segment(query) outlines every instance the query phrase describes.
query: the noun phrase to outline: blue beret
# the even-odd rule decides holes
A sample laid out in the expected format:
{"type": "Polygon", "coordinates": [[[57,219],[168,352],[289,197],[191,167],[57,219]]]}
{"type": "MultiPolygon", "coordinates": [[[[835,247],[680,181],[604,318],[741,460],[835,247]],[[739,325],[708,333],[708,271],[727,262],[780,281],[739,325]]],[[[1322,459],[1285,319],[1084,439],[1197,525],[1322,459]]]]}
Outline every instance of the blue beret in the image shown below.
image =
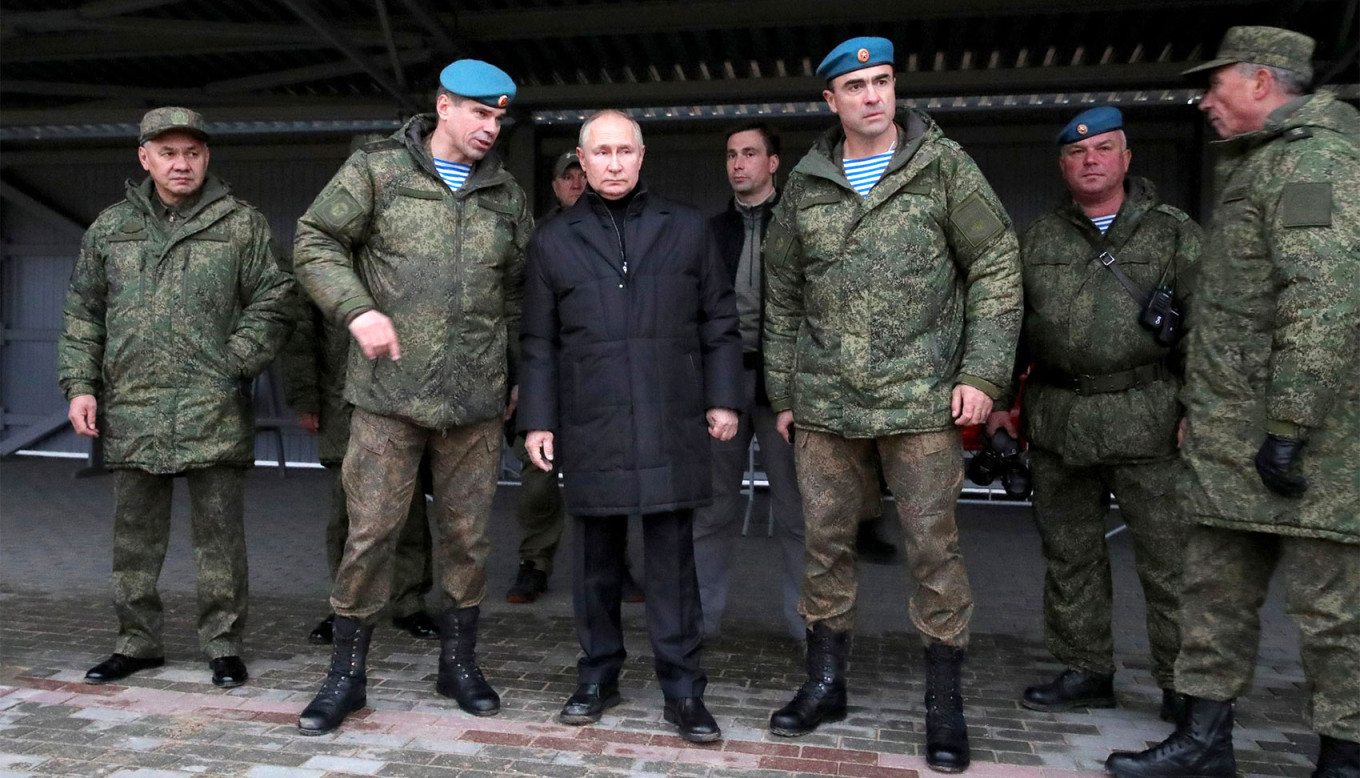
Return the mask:
{"type": "Polygon", "coordinates": [[[1064,127],[1057,137],[1057,144],[1062,145],[1074,143],[1094,136],[1123,128],[1122,114],[1119,109],[1112,106],[1099,106],[1079,113],[1064,127]]]}
{"type": "Polygon", "coordinates": [[[876,37],[856,37],[845,41],[834,48],[822,61],[816,69],[816,74],[829,81],[841,75],[861,69],[884,64],[894,65],[894,50],[892,42],[884,38],[876,37]]]}
{"type": "Polygon", "coordinates": [[[453,93],[476,101],[491,107],[507,108],[516,93],[516,85],[509,75],[499,68],[483,61],[472,59],[461,59],[450,64],[441,71],[440,78],[441,86],[453,93]]]}

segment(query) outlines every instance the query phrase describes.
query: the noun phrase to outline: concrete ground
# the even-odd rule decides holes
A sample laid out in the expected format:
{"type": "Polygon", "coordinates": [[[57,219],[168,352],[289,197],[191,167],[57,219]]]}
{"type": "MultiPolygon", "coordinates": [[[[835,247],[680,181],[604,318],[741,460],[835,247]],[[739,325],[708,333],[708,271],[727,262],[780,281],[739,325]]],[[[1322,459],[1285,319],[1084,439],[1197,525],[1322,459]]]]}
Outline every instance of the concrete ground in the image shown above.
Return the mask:
{"type": "MultiPolygon", "coordinates": [[[[562,549],[548,595],[530,606],[503,602],[516,567],[515,486],[501,487],[491,523],[492,548],[479,654],[484,671],[504,700],[498,718],[472,718],[432,691],[439,645],[413,639],[384,625],[375,634],[370,665],[369,707],[327,737],[300,737],[294,722],[321,680],[330,652],[306,642],[306,633],[326,611],[327,580],[322,548],[327,496],[326,474],[319,470],[254,470],[248,480],[247,513],[252,595],[246,657],[252,680],[236,690],[215,690],[193,634],[193,569],[186,518],[187,496],[177,490],[175,532],[160,582],[167,607],[167,664],[116,685],[86,686],[82,673],[111,652],[116,632],[108,585],[111,542],[111,478],[72,479],[81,462],[13,458],[0,464],[0,776],[54,775],[162,778],[199,775],[295,778],[348,775],[411,776],[913,776],[930,774],[923,761],[922,659],[919,642],[905,614],[906,572],[902,566],[863,566],[850,677],[851,716],[801,739],[775,738],[764,729],[770,712],[784,703],[802,679],[801,659],[780,626],[774,541],[760,532],[733,538],[735,581],[722,638],[705,649],[709,705],[726,735],[716,746],[687,745],[661,719],[661,695],[652,673],[641,605],[624,606],[630,654],[621,682],[627,701],[591,728],[562,727],[553,717],[575,684],[577,646],[570,621],[569,546],[562,549]]],[[[1029,712],[1016,702],[1021,689],[1060,670],[1042,645],[1040,546],[1026,509],[1002,505],[965,505],[958,519],[977,604],[964,688],[976,776],[1061,776],[1095,774],[1112,749],[1138,749],[1163,738],[1170,728],[1156,718],[1159,693],[1148,672],[1142,610],[1126,532],[1114,539],[1118,709],[1060,714],[1029,712]]],[[[1240,771],[1247,776],[1308,776],[1318,743],[1301,723],[1304,691],[1294,632],[1274,591],[1263,613],[1263,639],[1254,690],[1239,702],[1236,742],[1240,771]]]]}

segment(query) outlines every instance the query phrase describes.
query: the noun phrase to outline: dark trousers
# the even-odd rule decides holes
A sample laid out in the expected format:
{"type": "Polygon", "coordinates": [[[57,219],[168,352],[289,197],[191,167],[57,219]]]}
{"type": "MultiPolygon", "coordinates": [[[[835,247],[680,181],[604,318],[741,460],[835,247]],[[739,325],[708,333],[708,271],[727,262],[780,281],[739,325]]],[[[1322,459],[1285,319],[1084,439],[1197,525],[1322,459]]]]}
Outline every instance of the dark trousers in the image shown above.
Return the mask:
{"type": "MultiPolygon", "coordinates": [[[[655,670],[664,695],[669,699],[702,696],[707,679],[700,665],[702,642],[702,614],[695,570],[692,533],[693,510],[647,514],[642,517],[644,550],[644,588],[647,626],[655,660],[655,670]]],[[[579,683],[607,683],[617,680],[626,655],[621,624],[621,583],[625,567],[628,516],[575,517],[573,594],[576,629],[584,653],[578,664],[579,683]]]]}

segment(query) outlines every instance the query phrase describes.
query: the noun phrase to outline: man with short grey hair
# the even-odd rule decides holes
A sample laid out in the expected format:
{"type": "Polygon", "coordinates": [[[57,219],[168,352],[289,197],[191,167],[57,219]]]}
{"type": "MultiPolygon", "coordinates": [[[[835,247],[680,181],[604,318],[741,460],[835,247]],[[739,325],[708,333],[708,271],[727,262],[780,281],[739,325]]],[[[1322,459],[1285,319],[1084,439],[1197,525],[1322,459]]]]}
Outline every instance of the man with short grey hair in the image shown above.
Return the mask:
{"type": "Polygon", "coordinates": [[[583,655],[578,662],[578,686],[558,715],[563,724],[582,725],[598,721],[606,709],[621,702],[618,679],[626,656],[619,612],[628,516],[642,514],[647,625],[664,702],[664,716],[686,740],[709,743],[722,735],[702,700],[707,679],[701,666],[701,616],[692,537],[693,511],[712,500],[708,437],[725,440],[736,434],[740,348],[732,291],[703,217],[694,209],[655,195],[639,180],[645,149],[637,122],[619,111],[602,111],[584,122],[577,152],[590,186],[574,206],[540,227],[530,243],[526,270],[519,422],[532,463],[544,471],[561,466],[567,509],[574,519],[574,612],[583,655]]]}
{"type": "Polygon", "coordinates": [[[85,673],[87,683],[109,683],[164,663],[163,611],[156,586],[169,542],[174,478],[183,477],[189,489],[198,592],[198,636],[217,687],[239,687],[248,677],[241,655],[248,607],[248,574],[243,512],[245,470],[254,464],[254,426],[249,382],[267,367],[288,336],[295,307],[292,278],[277,263],[265,215],[234,196],[227,184],[209,172],[208,137],[202,115],[183,107],[166,107],[149,111],[141,121],[138,156],[149,177],[139,183],[128,181],[124,199],[102,212],[85,234],[66,298],[58,353],[60,386],[70,402],[69,417],[77,434],[103,441],[106,466],[114,472],[113,599],[120,627],[114,654],[85,673]]]}
{"type": "Polygon", "coordinates": [[[1360,113],[1328,94],[1295,94],[1295,87],[1311,78],[1312,38],[1273,27],[1232,27],[1225,35],[1216,58],[1189,71],[1210,77],[1199,107],[1224,141],[1215,190],[1218,194],[1195,294],[1194,326],[1188,333],[1185,385],[1180,397],[1187,411],[1181,459],[1189,472],[1181,496],[1191,526],[1184,556],[1180,619],[1182,641],[1175,667],[1175,687],[1188,696],[1188,713],[1165,741],[1139,753],[1117,752],[1107,759],[1106,769],[1121,778],[1230,777],[1237,773],[1232,741],[1235,698],[1250,690],[1260,635],[1259,612],[1274,571],[1282,571],[1287,612],[1299,628],[1299,647],[1309,698],[1305,716],[1321,742],[1314,778],[1360,777],[1360,515],[1355,508],[1360,472],[1360,196],[1360,113]],[[1277,69],[1293,75],[1277,80],[1277,69]]]}

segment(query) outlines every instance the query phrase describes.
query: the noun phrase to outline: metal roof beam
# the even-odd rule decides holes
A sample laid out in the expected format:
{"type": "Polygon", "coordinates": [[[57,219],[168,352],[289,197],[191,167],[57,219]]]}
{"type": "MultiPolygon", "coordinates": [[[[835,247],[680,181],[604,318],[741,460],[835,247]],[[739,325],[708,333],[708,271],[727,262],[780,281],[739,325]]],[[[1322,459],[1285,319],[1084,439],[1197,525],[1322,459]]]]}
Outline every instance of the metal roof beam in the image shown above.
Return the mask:
{"type": "MultiPolygon", "coordinates": [[[[908,3],[897,0],[860,0],[851,6],[819,0],[745,0],[739,4],[724,0],[698,0],[694,2],[631,4],[590,4],[501,11],[459,12],[456,17],[457,29],[469,39],[485,41],[592,35],[606,29],[612,36],[683,30],[779,27],[805,25],[836,25],[974,16],[1017,16],[1063,12],[1092,13],[1090,0],[918,0],[908,3]]],[[[1124,9],[1147,11],[1156,9],[1199,8],[1216,5],[1242,7],[1242,0],[1105,0],[1098,6],[1101,13],[1124,9]]],[[[1264,6],[1273,0],[1248,0],[1264,6]]],[[[1299,0],[1303,2],[1320,2],[1324,0],[1299,0]]]]}
{"type": "MultiPolygon", "coordinates": [[[[56,59],[116,56],[137,56],[144,47],[163,48],[173,46],[183,51],[220,51],[224,46],[244,50],[259,50],[261,46],[273,48],[324,47],[328,43],[315,29],[304,25],[293,25],[127,18],[96,20],[78,20],[28,36],[29,29],[6,15],[0,21],[7,39],[1,57],[5,63],[56,59]],[[73,37],[70,32],[98,33],[73,37]]],[[[387,45],[383,32],[372,25],[335,27],[337,32],[356,45],[371,46],[387,45]]],[[[424,45],[424,35],[393,30],[393,42],[401,48],[424,45]]]]}
{"type": "MultiPolygon", "coordinates": [[[[581,85],[521,86],[515,103],[528,108],[596,106],[643,106],[820,100],[825,80],[815,76],[793,76],[782,78],[750,78],[581,85]]],[[[896,74],[899,98],[950,95],[1119,90],[1134,88],[1185,87],[1179,76],[1183,63],[1142,63],[1099,66],[1062,66],[1010,69],[947,70],[896,74]]]]}
{"type": "Polygon", "coordinates": [[[350,43],[342,32],[334,28],[305,0],[281,0],[281,2],[351,60],[381,88],[390,95],[404,108],[413,113],[420,111],[420,107],[406,91],[400,88],[378,67],[372,65],[362,51],[350,43]]]}
{"type": "Polygon", "coordinates": [[[430,10],[423,0],[400,0],[401,3],[415,19],[419,26],[432,36],[441,53],[451,58],[460,56],[462,48],[456,41],[454,34],[434,12],[430,10]]]}
{"type": "MultiPolygon", "coordinates": [[[[264,90],[348,75],[368,71],[352,60],[347,59],[333,62],[265,73],[257,75],[211,82],[204,86],[204,92],[210,95],[216,95],[264,90]]],[[[402,67],[427,62],[433,54],[427,49],[401,52],[397,55],[397,61],[402,67]]],[[[385,57],[376,56],[368,59],[370,66],[376,68],[384,62],[385,57]]]]}

